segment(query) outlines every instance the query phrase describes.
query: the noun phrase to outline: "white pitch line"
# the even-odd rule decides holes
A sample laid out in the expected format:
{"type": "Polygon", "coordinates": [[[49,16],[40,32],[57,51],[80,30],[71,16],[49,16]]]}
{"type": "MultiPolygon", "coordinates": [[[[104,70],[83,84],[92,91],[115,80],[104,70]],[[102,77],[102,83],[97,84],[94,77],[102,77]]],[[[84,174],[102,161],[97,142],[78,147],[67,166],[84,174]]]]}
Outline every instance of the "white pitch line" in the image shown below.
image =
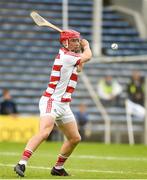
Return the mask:
{"type": "MultiPolygon", "coordinates": [[[[138,172],[134,171],[136,172],[128,171],[117,171],[103,170],[98,170],[92,169],[94,170],[84,169],[68,169],[70,168],[66,169],[70,171],[75,171],[79,172],[80,170],[80,172],[89,173],[102,173],[117,174],[126,174],[141,175],[147,175],[147,171],[146,173],[144,172],[138,172]]],[[[29,166],[27,167],[33,169],[45,170],[49,170],[52,168],[40,166],[29,166]]],[[[0,166],[5,167],[13,167],[16,165],[12,164],[8,164],[0,163],[0,166]]]]}
{"type": "MultiPolygon", "coordinates": [[[[89,159],[104,160],[108,160],[112,161],[110,160],[125,161],[147,161],[147,158],[141,157],[125,157],[109,156],[100,156],[84,155],[71,155],[71,158],[84,159],[89,159]]],[[[12,152],[0,152],[0,155],[3,156],[20,156],[20,153],[12,152]]],[[[41,154],[37,153],[36,156],[47,157],[54,157],[53,155],[45,154],[41,154]]]]}

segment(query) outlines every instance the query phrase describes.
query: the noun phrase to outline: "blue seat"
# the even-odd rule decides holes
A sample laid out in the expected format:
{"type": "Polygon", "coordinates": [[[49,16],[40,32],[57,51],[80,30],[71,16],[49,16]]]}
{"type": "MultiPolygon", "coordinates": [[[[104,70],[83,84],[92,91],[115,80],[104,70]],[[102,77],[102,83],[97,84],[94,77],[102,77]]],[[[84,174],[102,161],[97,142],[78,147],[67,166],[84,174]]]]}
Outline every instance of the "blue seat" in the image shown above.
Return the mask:
{"type": "Polygon", "coordinates": [[[102,33],[105,35],[106,33],[106,35],[110,34],[114,35],[112,34],[119,35],[125,35],[134,36],[134,35],[138,36],[138,33],[136,29],[132,28],[107,28],[109,29],[105,28],[107,29],[103,29],[102,33]]]}
{"type": "Polygon", "coordinates": [[[115,13],[110,13],[108,14],[103,14],[103,20],[122,20],[124,18],[120,15],[115,13]]]}
{"type": "Polygon", "coordinates": [[[109,35],[105,35],[102,37],[104,42],[108,41],[109,42],[122,42],[126,43],[130,42],[134,43],[132,42],[137,43],[135,42],[139,43],[143,43],[147,41],[143,41],[137,36],[138,37],[134,36],[136,37],[132,36],[133,37],[122,35],[124,36],[117,36],[111,35],[107,36],[109,35]]]}
{"type": "Polygon", "coordinates": [[[119,28],[122,27],[120,28],[129,27],[129,23],[124,21],[117,21],[117,23],[114,23],[114,21],[104,21],[102,22],[103,28],[108,27],[112,28],[110,27],[117,27],[119,28]]]}

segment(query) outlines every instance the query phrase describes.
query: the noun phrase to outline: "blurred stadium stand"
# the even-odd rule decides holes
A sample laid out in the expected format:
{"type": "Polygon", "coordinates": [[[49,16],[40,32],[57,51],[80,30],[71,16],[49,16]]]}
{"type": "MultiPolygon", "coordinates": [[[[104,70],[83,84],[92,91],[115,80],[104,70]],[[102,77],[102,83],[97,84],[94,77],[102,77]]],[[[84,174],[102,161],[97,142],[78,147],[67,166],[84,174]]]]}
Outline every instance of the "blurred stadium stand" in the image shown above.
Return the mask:
{"type": "MultiPolygon", "coordinates": [[[[38,105],[39,99],[43,92],[46,88],[49,80],[49,76],[54,58],[56,54],[60,45],[58,41],[59,37],[59,34],[53,30],[44,27],[42,28],[37,27],[32,20],[29,15],[32,10],[40,11],[38,12],[46,18],[51,20],[51,22],[62,28],[62,0],[55,1],[53,0],[45,0],[41,1],[37,0],[22,0],[21,2],[16,0],[9,0],[6,2],[3,0],[0,3],[0,24],[1,22],[0,33],[1,42],[0,49],[0,73],[1,79],[0,88],[7,88],[11,90],[12,95],[16,101],[18,105],[18,109],[20,113],[25,114],[39,114],[38,105]]],[[[78,1],[69,1],[69,9],[70,11],[69,16],[70,20],[69,27],[79,31],[91,42],[91,30],[88,30],[91,28],[92,16],[92,7],[93,3],[90,1],[85,2],[84,5],[82,0],[78,1]],[[86,21],[88,17],[89,21],[86,21]]],[[[77,93],[77,97],[81,95],[83,90],[86,91],[82,82],[79,90],[77,93]]],[[[91,98],[85,95],[86,98],[89,99],[91,98]]],[[[77,105],[76,101],[73,106],[77,105]]],[[[92,99],[90,103],[92,104],[92,99]]]]}
{"type": "MultiPolygon", "coordinates": [[[[1,41],[0,48],[0,91],[4,88],[10,89],[12,95],[18,105],[18,111],[22,114],[39,114],[38,103],[40,97],[47,86],[51,69],[55,55],[58,52],[59,44],[58,40],[59,34],[53,30],[44,27],[42,28],[36,26],[29,15],[32,10],[36,10],[43,16],[48,19],[53,23],[62,28],[62,0],[20,0],[6,0],[8,1],[0,0],[0,37],[1,41]]],[[[147,41],[143,41],[140,37],[136,29],[125,19],[121,13],[111,10],[106,7],[103,11],[102,47],[105,56],[126,56],[147,54],[147,41]],[[119,43],[119,50],[113,51],[110,47],[112,42],[119,43]]],[[[126,97],[125,87],[132,70],[136,69],[141,71],[145,77],[147,74],[147,62],[137,62],[131,63],[114,63],[104,64],[106,63],[88,64],[85,67],[85,72],[88,76],[96,91],[96,85],[99,78],[107,74],[107,70],[124,86],[124,90],[121,96],[121,101],[119,107],[111,107],[107,109],[108,112],[112,121],[116,123],[126,123],[124,104],[124,100],[126,97]]],[[[82,36],[87,38],[92,43],[92,21],[93,1],[89,0],[84,1],[82,0],[69,0],[69,28],[72,28],[81,32],[82,36]]],[[[73,96],[72,107],[73,111],[77,111],[78,106],[81,102],[85,103],[88,107],[89,118],[94,124],[99,122],[103,124],[103,119],[100,113],[97,109],[87,90],[83,81],[79,78],[79,83],[76,91],[73,96]]],[[[100,126],[94,126],[94,131],[104,131],[104,125],[100,126]]],[[[114,132],[116,128],[114,125],[114,132]]]]}
{"type": "Polygon", "coordinates": [[[143,55],[147,54],[147,41],[144,40],[140,38],[139,34],[136,28],[132,25],[131,24],[127,18],[126,20],[124,14],[121,13],[111,9],[109,7],[105,7],[103,11],[103,27],[102,34],[103,42],[102,46],[103,50],[103,54],[107,55],[108,56],[126,56],[139,55],[143,55]],[[117,43],[119,45],[119,49],[116,51],[112,50],[110,47],[113,42],[117,43]]]}

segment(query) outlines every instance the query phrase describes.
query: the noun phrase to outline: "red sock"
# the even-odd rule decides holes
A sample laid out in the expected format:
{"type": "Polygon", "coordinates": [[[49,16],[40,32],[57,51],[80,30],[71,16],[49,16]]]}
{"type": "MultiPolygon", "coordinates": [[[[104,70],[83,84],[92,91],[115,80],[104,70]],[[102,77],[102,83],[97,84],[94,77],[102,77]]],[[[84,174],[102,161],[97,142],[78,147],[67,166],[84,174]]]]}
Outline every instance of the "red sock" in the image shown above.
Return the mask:
{"type": "Polygon", "coordinates": [[[59,154],[58,158],[55,165],[55,168],[59,169],[63,168],[63,166],[68,157],[62,156],[64,155],[59,154]]]}
{"type": "Polygon", "coordinates": [[[25,149],[22,155],[22,159],[27,161],[31,156],[33,152],[30,150],[25,149]]]}
{"type": "Polygon", "coordinates": [[[27,162],[28,160],[31,156],[33,152],[31,150],[25,149],[23,153],[20,161],[19,160],[19,164],[23,164],[27,165],[27,162]]]}

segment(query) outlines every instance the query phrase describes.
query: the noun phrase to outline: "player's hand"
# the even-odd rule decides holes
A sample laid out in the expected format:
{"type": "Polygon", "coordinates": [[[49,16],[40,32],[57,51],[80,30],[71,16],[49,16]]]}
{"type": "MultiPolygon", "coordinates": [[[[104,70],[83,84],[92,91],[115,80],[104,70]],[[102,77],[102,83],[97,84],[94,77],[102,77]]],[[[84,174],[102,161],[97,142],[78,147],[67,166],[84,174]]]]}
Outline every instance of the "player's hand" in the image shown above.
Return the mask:
{"type": "Polygon", "coordinates": [[[86,39],[82,39],[81,42],[81,46],[83,49],[81,56],[81,60],[80,61],[81,63],[85,63],[91,59],[92,55],[91,49],[90,48],[89,43],[86,39]]]}
{"type": "Polygon", "coordinates": [[[88,46],[89,48],[89,43],[86,39],[82,39],[80,43],[82,48],[84,49],[88,46]]]}
{"type": "Polygon", "coordinates": [[[79,63],[81,64],[77,65],[77,71],[78,73],[82,71],[84,64],[85,63],[79,63]]]}

